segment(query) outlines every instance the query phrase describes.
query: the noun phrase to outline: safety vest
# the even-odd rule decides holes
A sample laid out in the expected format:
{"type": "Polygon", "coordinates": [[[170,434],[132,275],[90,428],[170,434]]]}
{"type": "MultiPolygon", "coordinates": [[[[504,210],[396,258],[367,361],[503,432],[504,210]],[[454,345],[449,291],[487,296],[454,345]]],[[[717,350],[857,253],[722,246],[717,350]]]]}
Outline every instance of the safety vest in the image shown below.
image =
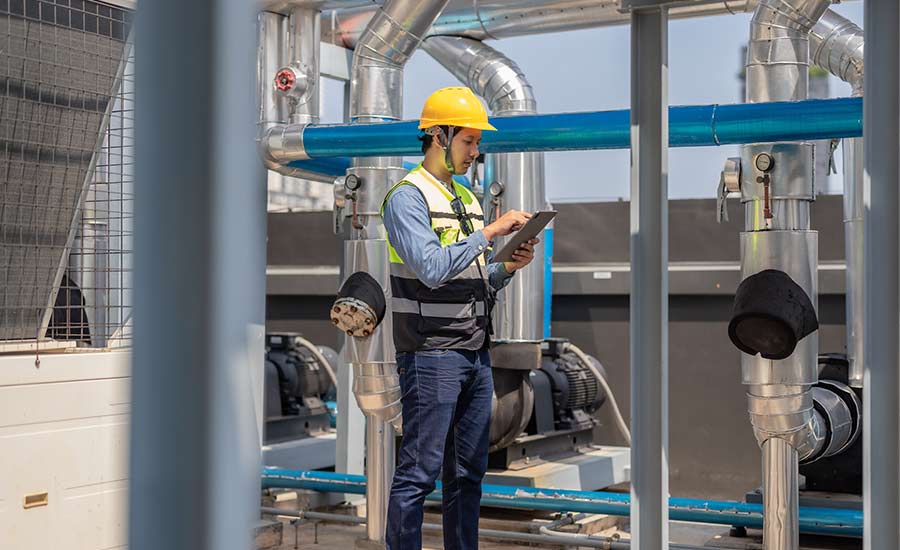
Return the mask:
{"type": "MultiPolygon", "coordinates": [[[[388,236],[392,298],[393,335],[396,351],[401,352],[435,349],[457,349],[478,350],[486,343],[489,320],[488,293],[492,293],[487,280],[487,267],[483,255],[479,255],[468,267],[436,288],[431,288],[420,281],[415,273],[407,267],[392,245],[388,236]]],[[[457,216],[450,205],[454,197],[446,187],[423,168],[421,163],[389,190],[382,205],[382,211],[393,191],[402,185],[412,185],[422,194],[428,207],[432,227],[443,248],[464,238],[457,216]]],[[[484,228],[484,217],[478,200],[470,190],[454,182],[454,189],[464,206],[474,232],[484,228]]]]}

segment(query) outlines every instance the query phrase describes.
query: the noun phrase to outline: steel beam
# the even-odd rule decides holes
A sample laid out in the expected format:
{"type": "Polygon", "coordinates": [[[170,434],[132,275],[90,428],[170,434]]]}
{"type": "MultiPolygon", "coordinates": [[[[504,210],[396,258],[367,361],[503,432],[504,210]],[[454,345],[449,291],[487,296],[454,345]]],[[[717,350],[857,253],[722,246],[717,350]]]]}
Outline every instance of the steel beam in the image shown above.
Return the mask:
{"type": "Polygon", "coordinates": [[[644,550],[667,549],[668,540],[668,270],[667,151],[668,147],[667,48],[667,8],[663,6],[632,11],[631,28],[631,243],[630,346],[632,455],[631,516],[633,548],[644,550]]]}
{"type": "Polygon", "coordinates": [[[254,73],[254,8],[244,0],[159,0],[142,5],[135,32],[139,57],[137,65],[136,142],[133,407],[131,436],[129,547],[135,550],[244,550],[252,545],[252,524],[258,520],[262,399],[266,192],[255,144],[254,84],[246,79],[254,73]]]}
{"type": "Polygon", "coordinates": [[[866,57],[864,117],[865,275],[864,294],[866,317],[864,339],[864,469],[864,549],[875,550],[900,547],[900,531],[897,520],[900,515],[900,484],[897,479],[900,454],[900,354],[897,347],[900,330],[900,293],[897,288],[900,277],[900,226],[898,222],[898,152],[900,145],[898,138],[898,95],[900,91],[898,72],[900,42],[897,31],[900,15],[897,1],[865,0],[866,57]]]}

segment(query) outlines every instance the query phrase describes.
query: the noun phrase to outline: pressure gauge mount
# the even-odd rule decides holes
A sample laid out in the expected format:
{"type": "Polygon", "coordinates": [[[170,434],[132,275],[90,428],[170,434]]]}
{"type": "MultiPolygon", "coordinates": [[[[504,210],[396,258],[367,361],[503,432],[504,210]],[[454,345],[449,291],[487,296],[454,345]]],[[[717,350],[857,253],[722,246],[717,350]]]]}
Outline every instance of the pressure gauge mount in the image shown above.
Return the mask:
{"type": "Polygon", "coordinates": [[[355,191],[359,189],[362,183],[361,178],[355,174],[348,174],[345,179],[344,184],[345,188],[350,191],[355,191]]]}
{"type": "Polygon", "coordinates": [[[773,157],[768,153],[764,152],[760,153],[755,157],[754,162],[756,169],[761,172],[766,173],[770,172],[774,167],[775,162],[773,157]]]}

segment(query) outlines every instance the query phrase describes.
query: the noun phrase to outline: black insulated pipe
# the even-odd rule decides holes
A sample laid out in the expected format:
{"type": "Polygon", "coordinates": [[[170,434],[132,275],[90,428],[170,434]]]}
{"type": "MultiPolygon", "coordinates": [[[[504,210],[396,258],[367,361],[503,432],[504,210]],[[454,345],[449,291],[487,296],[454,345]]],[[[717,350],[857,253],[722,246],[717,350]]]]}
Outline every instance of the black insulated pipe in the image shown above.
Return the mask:
{"type": "Polygon", "coordinates": [[[785,359],[791,355],[799,341],[819,328],[817,315],[809,296],[790,276],[781,270],[767,269],[746,278],[737,289],[733,309],[733,315],[728,328],[729,337],[735,346],[743,352],[752,355],[760,354],[763,358],[777,360],[785,359]]]}

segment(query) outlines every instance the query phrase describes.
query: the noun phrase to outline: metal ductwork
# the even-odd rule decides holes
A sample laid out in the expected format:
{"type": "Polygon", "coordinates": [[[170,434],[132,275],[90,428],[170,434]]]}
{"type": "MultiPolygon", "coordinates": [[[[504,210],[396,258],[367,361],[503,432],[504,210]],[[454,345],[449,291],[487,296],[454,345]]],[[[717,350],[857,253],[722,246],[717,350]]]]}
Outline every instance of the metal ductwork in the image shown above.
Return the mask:
{"type": "MultiPolygon", "coordinates": [[[[394,430],[391,419],[399,426],[400,392],[392,335],[391,312],[383,311],[383,320],[367,335],[348,337],[348,349],[354,377],[353,392],[366,417],[366,469],[369,482],[366,491],[368,513],[367,542],[378,547],[384,544],[389,489],[394,469],[394,430]]],[[[350,121],[354,123],[378,123],[401,119],[403,68],[429,28],[448,1],[388,0],[372,17],[355,48],[351,71],[350,121]]],[[[389,263],[386,234],[380,214],[380,205],[389,188],[405,175],[401,157],[354,158],[343,185],[350,208],[350,239],[345,242],[344,273],[367,272],[381,288],[386,298],[390,296],[389,263]]],[[[300,128],[299,134],[286,131],[283,135],[300,136],[298,151],[302,151],[302,126],[292,125],[289,129],[300,128]]]]}
{"type": "MultiPolygon", "coordinates": [[[[850,365],[849,378],[851,386],[861,388],[865,361],[863,344],[864,324],[864,255],[865,245],[864,232],[863,159],[864,143],[862,138],[845,138],[843,142],[844,220],[846,271],[846,305],[847,351],[850,365]]],[[[810,34],[810,53],[812,62],[851,85],[853,96],[863,97],[864,63],[864,36],[861,28],[829,9],[814,27],[810,34]]]]}
{"type": "Polygon", "coordinates": [[[287,16],[270,11],[259,12],[257,20],[257,78],[258,124],[257,145],[266,168],[282,175],[320,182],[333,183],[333,176],[286,165],[279,153],[297,140],[302,144],[302,134],[297,134],[289,130],[299,126],[287,126],[288,121],[302,125],[319,122],[319,86],[320,12],[313,8],[298,6],[289,10],[287,16]]]}
{"type": "MultiPolygon", "coordinates": [[[[453,0],[431,27],[430,36],[461,36],[478,40],[498,39],[519,36],[626,24],[630,21],[628,13],[619,10],[620,0],[486,0],[453,0]]],[[[355,47],[364,28],[379,8],[369,6],[333,10],[325,13],[326,22],[323,37],[324,41],[350,48],[355,47]]],[[[673,19],[722,14],[751,13],[757,4],[757,0],[697,0],[685,5],[677,5],[669,8],[669,17],[673,19]]]]}
{"type": "MultiPolygon", "coordinates": [[[[767,293],[758,293],[756,306],[748,307],[747,296],[735,302],[736,311],[766,311],[769,317],[817,318],[818,234],[810,230],[809,207],[815,196],[814,182],[813,143],[760,143],[743,145],[741,153],[739,176],[741,197],[745,212],[745,231],[741,233],[741,272],[745,283],[762,272],[782,274],[782,285],[795,285],[787,292],[801,295],[790,312],[779,312],[764,303],[772,299],[767,293]]],[[[742,381],[747,387],[749,416],[762,451],[765,518],[763,536],[766,548],[772,550],[796,550],[799,544],[798,512],[799,460],[813,459],[826,443],[821,415],[814,413],[813,385],[817,382],[818,332],[803,333],[788,357],[781,359],[768,359],[761,355],[742,354],[742,381]]],[[[746,67],[748,103],[805,100],[808,94],[809,32],[828,8],[829,0],[761,0],[751,21],[746,67]]],[[[772,330],[763,345],[778,349],[778,322],[757,324],[758,331],[772,330]]]]}
{"type": "MultiPolygon", "coordinates": [[[[486,100],[493,116],[537,114],[537,107],[532,88],[516,63],[490,46],[469,38],[434,36],[423,42],[423,48],[464,84],[486,100]]],[[[543,152],[531,153],[506,153],[489,155],[485,169],[485,202],[484,209],[488,219],[494,218],[496,212],[512,209],[533,212],[543,209],[546,205],[543,152]]],[[[544,335],[544,268],[521,270],[502,292],[495,313],[496,341],[540,341],[544,335]]],[[[535,250],[535,258],[544,259],[544,238],[535,250]]],[[[501,241],[494,246],[501,247],[501,241]]]]}

